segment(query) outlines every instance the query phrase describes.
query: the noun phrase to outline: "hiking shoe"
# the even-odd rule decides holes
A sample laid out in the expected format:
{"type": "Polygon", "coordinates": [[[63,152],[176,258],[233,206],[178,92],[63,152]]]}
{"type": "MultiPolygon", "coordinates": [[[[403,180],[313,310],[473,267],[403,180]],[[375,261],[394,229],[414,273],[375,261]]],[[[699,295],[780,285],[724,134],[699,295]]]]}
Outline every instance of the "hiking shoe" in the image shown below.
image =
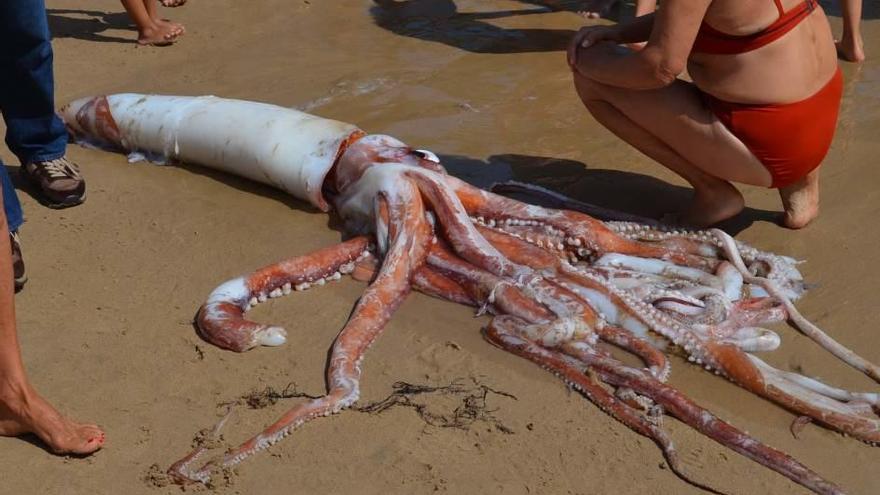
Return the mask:
{"type": "Polygon", "coordinates": [[[17,231],[9,233],[12,254],[12,258],[14,282],[15,292],[20,291],[23,287],[27,280],[21,249],[20,239],[17,231]]]}
{"type": "Polygon", "coordinates": [[[77,165],[65,157],[51,160],[34,162],[26,164],[20,168],[20,174],[33,186],[39,190],[44,204],[52,208],[64,208],[79,205],[85,200],[85,182],[80,173],[77,165]]]}

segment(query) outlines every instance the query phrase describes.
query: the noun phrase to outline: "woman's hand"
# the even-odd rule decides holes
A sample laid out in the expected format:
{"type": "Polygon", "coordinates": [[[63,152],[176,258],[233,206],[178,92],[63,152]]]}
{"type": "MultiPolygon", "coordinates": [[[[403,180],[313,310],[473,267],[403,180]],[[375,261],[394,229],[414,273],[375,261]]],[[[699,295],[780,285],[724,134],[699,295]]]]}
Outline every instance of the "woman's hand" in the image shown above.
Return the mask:
{"type": "Polygon", "coordinates": [[[617,43],[619,42],[619,33],[615,26],[586,26],[581,28],[574,36],[568,46],[567,51],[567,60],[570,67],[574,68],[577,63],[577,53],[580,48],[587,48],[601,42],[606,41],[617,43]]]}

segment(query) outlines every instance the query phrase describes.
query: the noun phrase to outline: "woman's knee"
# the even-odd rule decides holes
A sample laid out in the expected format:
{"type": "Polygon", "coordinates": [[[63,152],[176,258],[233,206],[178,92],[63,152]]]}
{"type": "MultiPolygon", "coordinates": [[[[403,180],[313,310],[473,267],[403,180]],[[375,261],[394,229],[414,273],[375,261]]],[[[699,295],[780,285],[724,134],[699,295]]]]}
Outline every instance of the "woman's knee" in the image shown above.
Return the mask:
{"type": "Polygon", "coordinates": [[[573,80],[575,88],[582,101],[585,103],[592,101],[604,101],[602,88],[603,89],[604,85],[595,81],[576,72],[573,72],[573,80]]]}

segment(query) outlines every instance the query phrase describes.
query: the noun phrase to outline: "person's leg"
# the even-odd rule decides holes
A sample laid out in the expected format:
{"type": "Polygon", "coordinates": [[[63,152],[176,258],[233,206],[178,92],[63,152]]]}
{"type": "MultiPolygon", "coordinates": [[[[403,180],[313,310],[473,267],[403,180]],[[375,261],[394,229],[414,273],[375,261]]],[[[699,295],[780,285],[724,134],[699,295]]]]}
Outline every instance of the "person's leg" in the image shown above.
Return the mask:
{"type": "MultiPolygon", "coordinates": [[[[36,434],[55,453],[65,453],[88,454],[100,449],[104,442],[104,432],[96,426],[73,422],[63,416],[37,393],[27,379],[21,357],[16,328],[11,261],[11,249],[7,235],[0,235],[0,436],[16,436],[28,433],[36,434]]],[[[0,213],[0,231],[7,229],[5,214],[0,213]]]]}
{"type": "Polygon", "coordinates": [[[809,173],[806,177],[791,185],[778,189],[785,209],[783,224],[791,229],[799,229],[804,227],[817,217],[819,212],[819,179],[820,167],[809,173]]]}
{"type": "Polygon", "coordinates": [[[173,22],[167,19],[162,18],[159,13],[159,2],[155,0],[144,0],[144,5],[149,16],[156,25],[165,27],[170,29],[179,36],[185,33],[185,29],[183,25],[179,23],[173,22]]]}
{"type": "Polygon", "coordinates": [[[16,232],[24,222],[22,209],[13,184],[4,164],[0,160],[0,184],[2,184],[3,202],[3,209],[6,216],[9,232],[16,232]]]}
{"type": "Polygon", "coordinates": [[[0,31],[2,35],[3,50],[0,50],[4,72],[0,81],[0,104],[7,127],[6,142],[12,152],[24,163],[60,158],[65,154],[67,139],[66,127],[54,111],[54,90],[53,57],[44,0],[4,0],[4,7],[0,11],[0,31]]]}
{"type": "Polygon", "coordinates": [[[65,158],[67,135],[66,127],[54,111],[54,92],[53,57],[44,0],[6,0],[0,13],[0,42],[4,48],[0,51],[0,66],[3,70],[0,76],[0,108],[7,126],[6,142],[22,163],[20,174],[35,186],[43,201],[50,206],[60,208],[81,204],[85,196],[85,184],[76,165],[65,158]]]}
{"type": "Polygon", "coordinates": [[[13,268],[14,289],[17,292],[22,289],[27,280],[24,261],[22,256],[20,243],[18,235],[18,231],[23,223],[23,213],[14,186],[3,162],[0,159],[0,191],[2,191],[3,203],[3,211],[6,216],[11,246],[11,264],[13,268]]]}
{"type": "Polygon", "coordinates": [[[173,43],[182,33],[181,29],[169,23],[159,24],[155,22],[150,14],[148,7],[155,7],[157,0],[120,0],[123,6],[137,27],[139,44],[161,46],[173,43]]]}
{"type": "MultiPolygon", "coordinates": [[[[699,92],[692,84],[680,80],[663,89],[640,91],[630,90],[603,85],[576,73],[574,77],[578,93],[587,108],[598,121],[626,142],[687,180],[694,188],[695,193],[693,203],[683,215],[681,222],[696,226],[708,226],[736,215],[744,207],[743,198],[730,182],[737,182],[768,187],[772,180],[769,172],[738,138],[732,135],[705,105],[699,92]]],[[[588,64],[591,50],[609,50],[608,46],[599,45],[579,52],[579,59],[588,64]]]]}
{"type": "Polygon", "coordinates": [[[853,62],[862,62],[865,58],[862,35],[860,29],[862,6],[862,0],[841,0],[843,15],[843,30],[841,38],[836,44],[839,56],[844,59],[853,62]]]}

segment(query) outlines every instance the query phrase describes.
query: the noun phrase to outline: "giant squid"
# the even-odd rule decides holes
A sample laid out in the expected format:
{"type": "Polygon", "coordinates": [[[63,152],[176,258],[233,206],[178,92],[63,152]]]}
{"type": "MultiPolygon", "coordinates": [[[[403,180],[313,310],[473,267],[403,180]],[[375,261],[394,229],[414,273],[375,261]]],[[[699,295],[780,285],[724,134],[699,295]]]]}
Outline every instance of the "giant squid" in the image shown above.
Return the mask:
{"type": "Polygon", "coordinates": [[[673,445],[659,419],[667,413],[723,445],[820,494],[844,493],[842,489],[786,454],[763,443],[710,412],[666,382],[671,367],[665,351],[678,350],[687,359],[806,419],[872,444],[880,441],[879,394],[843,390],[803,375],[774,368],[754,353],[778,348],[780,337],[762,326],[785,320],[851,366],[880,382],[880,368],[847,349],[799,313],[794,303],[806,290],[794,259],[759,250],[737,241],[722,230],[687,230],[630,221],[622,214],[601,220],[584,212],[597,210],[534,186],[513,186],[554,200],[560,208],[536,206],[475,187],[447,173],[435,153],[415,149],[388,135],[369,135],[353,125],[318,117],[275,105],[222,98],[121,94],[78,99],[60,111],[74,140],[152,160],[198,164],[274,186],[343,220],[346,241],[269,265],[218,285],[199,309],[195,323],[202,338],[222,348],[238,352],[286,343],[285,328],[248,320],[247,311],[266,300],[315,287],[348,275],[369,283],[329,350],[326,395],[295,405],[270,426],[219,457],[197,465],[207,448],[198,448],[168,468],[179,482],[208,482],[214,470],[235,465],[278,442],[311,420],[338,413],[358,402],[362,359],[411,290],[472,307],[490,317],[483,332],[491,344],[528,359],[553,373],[608,414],[657,444],[674,472],[687,481],[712,490],[690,479],[682,470],[673,445]],[[626,365],[610,352],[609,345],[638,356],[641,366],[626,365]]]}

